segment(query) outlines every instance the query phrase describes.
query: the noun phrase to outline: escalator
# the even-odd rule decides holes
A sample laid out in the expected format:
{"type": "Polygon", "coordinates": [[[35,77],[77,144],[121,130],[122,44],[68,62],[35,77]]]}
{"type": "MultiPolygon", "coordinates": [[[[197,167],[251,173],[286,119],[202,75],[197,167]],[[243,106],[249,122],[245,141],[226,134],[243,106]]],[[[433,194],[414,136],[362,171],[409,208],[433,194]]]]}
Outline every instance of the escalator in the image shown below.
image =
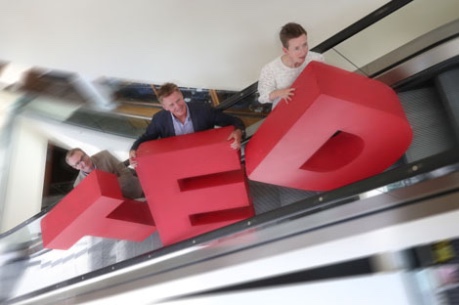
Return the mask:
{"type": "MultiPolygon", "coordinates": [[[[130,303],[147,304],[166,303],[175,304],[212,302],[221,304],[243,300],[247,302],[260,298],[278,300],[269,293],[275,291],[284,298],[288,295],[301,297],[306,291],[312,295],[311,286],[318,291],[333,289],[326,280],[349,278],[353,286],[363,285],[352,294],[381,291],[396,291],[401,304],[423,304],[427,291],[415,285],[417,279],[406,271],[415,268],[411,262],[396,263],[386,257],[406,257],[410,249],[442,240],[458,238],[459,194],[459,125],[458,91],[459,75],[459,19],[445,24],[369,63],[357,66],[357,71],[392,86],[397,92],[414,132],[413,143],[402,159],[384,173],[329,192],[307,192],[250,181],[250,189],[256,211],[255,217],[164,248],[155,233],[141,243],[86,237],[67,251],[50,250],[42,248],[39,222],[51,207],[0,237],[2,253],[0,263],[0,299],[5,304],[123,304],[130,303]],[[417,287],[398,291],[407,281],[417,287]]],[[[404,7],[410,0],[397,7],[392,2],[312,51],[340,53],[340,45],[372,25],[404,7]]],[[[256,83],[218,105],[222,110],[231,111],[250,100],[256,99],[256,83]]],[[[112,114],[116,124],[93,124],[92,128],[118,127],[126,119],[112,114]]],[[[248,128],[249,138],[257,130],[255,125],[248,128]]],[[[133,129],[126,137],[135,138],[137,131],[133,129]]],[[[70,123],[78,124],[78,111],[70,123]]],[[[383,304],[384,296],[372,304],[383,304]]],[[[103,133],[116,132],[104,128],[103,133]]]]}

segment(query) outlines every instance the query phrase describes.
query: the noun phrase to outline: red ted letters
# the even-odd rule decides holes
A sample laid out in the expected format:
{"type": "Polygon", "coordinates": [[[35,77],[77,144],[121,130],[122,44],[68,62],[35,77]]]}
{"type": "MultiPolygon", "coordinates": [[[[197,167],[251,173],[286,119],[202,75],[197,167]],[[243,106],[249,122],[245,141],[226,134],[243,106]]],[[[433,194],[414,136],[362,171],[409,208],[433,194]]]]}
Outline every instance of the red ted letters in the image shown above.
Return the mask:
{"type": "MultiPolygon", "coordinates": [[[[41,223],[44,247],[65,250],[85,235],[89,235],[120,239],[143,240],[157,229],[163,244],[168,245],[227,225],[253,216],[254,212],[249,198],[245,174],[240,162],[239,152],[231,149],[227,138],[233,127],[228,127],[142,143],[137,152],[138,163],[137,172],[146,196],[148,204],[122,198],[115,175],[97,171],[93,172],[44,217],[41,223]]],[[[387,86],[377,81],[318,62],[311,62],[294,83],[295,93],[292,101],[287,104],[283,101],[270,114],[247,144],[245,154],[247,172],[249,179],[289,187],[308,190],[330,190],[378,174],[396,161],[407,150],[412,138],[412,132],[395,92],[387,86]]]]}
{"type": "Polygon", "coordinates": [[[239,151],[232,149],[227,139],[234,127],[226,127],[201,132],[146,142],[141,145],[137,151],[137,157],[138,165],[136,169],[152,213],[161,239],[165,246],[230,224],[254,215],[253,207],[249,199],[245,174],[241,164],[239,151]]]}
{"type": "Polygon", "coordinates": [[[147,204],[143,202],[125,199],[122,197],[117,178],[114,174],[96,170],[90,174],[68,194],[42,219],[41,224],[43,244],[45,248],[62,249],[68,249],[85,235],[136,241],[142,241],[155,231],[155,225],[147,204]]]}
{"type": "Polygon", "coordinates": [[[366,77],[318,62],[311,62],[292,85],[295,91],[292,101],[287,104],[283,101],[272,111],[250,140],[246,147],[246,166],[249,179],[298,189],[323,191],[337,188],[382,172],[400,158],[409,146],[412,138],[412,130],[394,90],[384,84],[366,77]]]}

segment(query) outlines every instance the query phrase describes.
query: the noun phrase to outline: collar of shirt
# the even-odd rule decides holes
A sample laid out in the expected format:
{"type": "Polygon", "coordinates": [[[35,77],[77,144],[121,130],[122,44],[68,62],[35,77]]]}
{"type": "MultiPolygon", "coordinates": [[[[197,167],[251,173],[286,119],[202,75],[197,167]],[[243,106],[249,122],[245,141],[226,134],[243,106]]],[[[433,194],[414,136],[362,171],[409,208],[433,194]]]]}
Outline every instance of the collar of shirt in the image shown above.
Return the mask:
{"type": "Polygon", "coordinates": [[[194,129],[189,110],[188,105],[186,105],[187,109],[187,115],[183,124],[171,113],[174,128],[175,132],[175,135],[182,135],[192,133],[194,132],[194,129]]]}

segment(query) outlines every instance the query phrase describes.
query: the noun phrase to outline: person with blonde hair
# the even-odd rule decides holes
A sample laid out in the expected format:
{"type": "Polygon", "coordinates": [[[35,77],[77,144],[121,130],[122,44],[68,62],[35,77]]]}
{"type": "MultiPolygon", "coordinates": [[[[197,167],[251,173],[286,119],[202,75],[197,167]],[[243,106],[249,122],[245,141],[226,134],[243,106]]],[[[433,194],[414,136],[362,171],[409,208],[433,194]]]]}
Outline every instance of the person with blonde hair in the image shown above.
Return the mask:
{"type": "Polygon", "coordinates": [[[229,115],[212,107],[208,103],[192,102],[186,103],[182,93],[177,85],[172,83],[166,83],[157,90],[157,96],[162,106],[163,110],[154,115],[144,134],[139,137],[133,144],[129,153],[129,159],[130,163],[133,167],[137,166],[136,157],[136,151],[140,144],[146,141],[182,135],[205,130],[212,129],[217,126],[223,127],[232,125],[236,128],[228,136],[228,140],[231,140],[230,146],[234,149],[240,149],[241,145],[241,141],[245,132],[245,126],[241,119],[237,117],[229,115]]]}

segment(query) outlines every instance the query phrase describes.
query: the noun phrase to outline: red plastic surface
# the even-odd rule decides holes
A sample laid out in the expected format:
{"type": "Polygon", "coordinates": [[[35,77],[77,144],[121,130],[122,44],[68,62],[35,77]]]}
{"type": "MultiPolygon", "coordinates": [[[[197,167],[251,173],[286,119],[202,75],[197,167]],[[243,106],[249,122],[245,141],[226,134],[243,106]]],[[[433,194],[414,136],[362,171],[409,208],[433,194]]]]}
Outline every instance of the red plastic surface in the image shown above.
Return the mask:
{"type": "Polygon", "coordinates": [[[410,145],[412,138],[412,131],[396,93],[389,87],[382,83],[369,78],[318,62],[311,62],[297,79],[292,86],[295,90],[293,100],[287,104],[282,100],[259,128],[246,147],[246,168],[249,179],[298,189],[323,191],[337,188],[382,172],[400,158],[410,145]]]}
{"type": "Polygon", "coordinates": [[[231,149],[230,143],[227,139],[234,127],[226,127],[179,136],[151,141],[143,143],[137,151],[137,173],[139,177],[149,205],[154,216],[159,235],[164,245],[167,245],[208,232],[254,215],[253,207],[249,199],[247,183],[244,171],[241,165],[239,151],[231,149]]]}
{"type": "Polygon", "coordinates": [[[155,231],[155,225],[147,203],[122,198],[121,191],[116,176],[106,172],[95,170],[66,196],[42,219],[41,224],[43,244],[45,248],[60,249],[68,249],[84,236],[88,235],[108,238],[138,241],[142,241],[155,231]]]}

